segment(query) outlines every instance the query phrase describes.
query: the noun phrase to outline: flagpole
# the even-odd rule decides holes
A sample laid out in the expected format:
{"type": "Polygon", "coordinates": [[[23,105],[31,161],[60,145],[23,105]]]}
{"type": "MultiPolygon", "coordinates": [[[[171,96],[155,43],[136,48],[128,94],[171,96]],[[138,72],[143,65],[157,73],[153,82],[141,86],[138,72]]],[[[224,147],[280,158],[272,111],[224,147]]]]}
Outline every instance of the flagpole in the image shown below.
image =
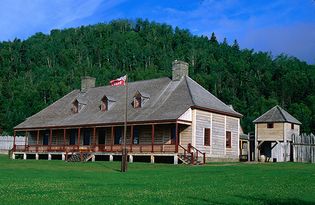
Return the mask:
{"type": "Polygon", "coordinates": [[[127,170],[127,152],[126,143],[127,125],[127,114],[128,96],[128,75],[126,75],[125,86],[125,90],[126,94],[125,97],[125,108],[124,125],[124,129],[123,142],[122,155],[121,168],[121,172],[126,172],[127,170]]]}

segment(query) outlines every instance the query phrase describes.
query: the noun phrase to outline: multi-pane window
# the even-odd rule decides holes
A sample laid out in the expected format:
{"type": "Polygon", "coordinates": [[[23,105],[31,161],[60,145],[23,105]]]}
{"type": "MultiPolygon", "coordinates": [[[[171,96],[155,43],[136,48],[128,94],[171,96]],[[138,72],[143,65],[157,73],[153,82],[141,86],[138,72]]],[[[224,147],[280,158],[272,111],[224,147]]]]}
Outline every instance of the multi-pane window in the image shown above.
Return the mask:
{"type": "Polygon", "coordinates": [[[210,133],[210,128],[205,128],[204,131],[204,146],[210,146],[210,135],[211,131],[210,133]]]}
{"type": "Polygon", "coordinates": [[[231,132],[230,131],[226,131],[226,148],[231,148],[231,132]]]}

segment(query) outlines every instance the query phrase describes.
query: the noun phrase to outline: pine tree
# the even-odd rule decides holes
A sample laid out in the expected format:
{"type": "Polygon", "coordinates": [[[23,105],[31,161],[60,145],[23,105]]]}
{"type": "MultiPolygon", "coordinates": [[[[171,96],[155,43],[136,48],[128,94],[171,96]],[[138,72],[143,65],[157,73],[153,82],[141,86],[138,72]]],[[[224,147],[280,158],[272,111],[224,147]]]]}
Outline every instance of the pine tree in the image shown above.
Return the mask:
{"type": "Polygon", "coordinates": [[[213,44],[218,44],[218,42],[214,32],[213,31],[211,35],[210,42],[213,44]]]}

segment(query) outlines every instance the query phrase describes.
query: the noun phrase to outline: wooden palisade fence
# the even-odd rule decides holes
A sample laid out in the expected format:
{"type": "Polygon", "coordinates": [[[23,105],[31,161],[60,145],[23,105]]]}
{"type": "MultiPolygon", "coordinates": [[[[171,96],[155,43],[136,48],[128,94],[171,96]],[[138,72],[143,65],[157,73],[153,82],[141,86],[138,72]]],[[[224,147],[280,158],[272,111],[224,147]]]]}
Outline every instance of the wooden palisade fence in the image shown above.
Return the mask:
{"type": "MultiPolygon", "coordinates": [[[[0,136],[0,152],[3,151],[7,152],[8,151],[12,149],[13,147],[14,141],[14,137],[12,136],[0,136]]],[[[26,141],[25,143],[25,137],[23,136],[17,136],[15,142],[16,145],[25,145],[26,141]]]]}
{"type": "Polygon", "coordinates": [[[293,152],[293,161],[296,162],[306,162],[315,163],[315,135],[311,134],[310,135],[304,134],[302,134],[298,136],[292,136],[292,140],[293,140],[292,144],[293,152]]]}

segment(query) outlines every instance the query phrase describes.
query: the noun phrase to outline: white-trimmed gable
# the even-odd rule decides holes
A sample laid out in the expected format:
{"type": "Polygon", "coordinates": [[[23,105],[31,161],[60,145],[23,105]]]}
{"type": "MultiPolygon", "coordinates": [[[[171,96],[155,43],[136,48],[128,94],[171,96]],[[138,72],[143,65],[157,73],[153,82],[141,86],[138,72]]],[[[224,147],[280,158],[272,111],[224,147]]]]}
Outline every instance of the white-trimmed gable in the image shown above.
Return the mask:
{"type": "Polygon", "coordinates": [[[190,107],[189,109],[177,119],[187,121],[192,121],[192,110],[190,107]]]}

